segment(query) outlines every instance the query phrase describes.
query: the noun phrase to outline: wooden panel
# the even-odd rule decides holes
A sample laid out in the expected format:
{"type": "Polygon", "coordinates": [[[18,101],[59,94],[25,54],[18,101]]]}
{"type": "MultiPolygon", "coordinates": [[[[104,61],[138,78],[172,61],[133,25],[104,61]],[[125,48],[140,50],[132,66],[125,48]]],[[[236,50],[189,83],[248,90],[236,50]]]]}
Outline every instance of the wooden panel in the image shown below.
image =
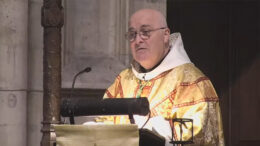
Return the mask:
{"type": "Polygon", "coordinates": [[[259,42],[259,15],[258,11],[259,7],[259,2],[242,2],[238,3],[234,3],[231,10],[232,16],[231,20],[232,26],[231,30],[232,34],[232,47],[234,50],[234,76],[232,94],[231,98],[232,102],[231,106],[232,108],[232,121],[231,121],[233,141],[235,141],[234,145],[258,145],[260,141],[260,125],[259,127],[260,119],[260,98],[259,100],[260,94],[259,88],[260,84],[259,73],[260,75],[259,42]]]}
{"type": "Polygon", "coordinates": [[[230,145],[234,146],[241,145],[259,145],[260,141],[260,89],[260,81],[259,77],[260,73],[260,23],[259,25],[260,16],[259,1],[255,0],[246,1],[238,0],[231,1],[227,0],[199,0],[195,1],[189,0],[168,0],[167,5],[167,17],[171,30],[182,33],[185,48],[191,59],[212,81],[220,98],[220,103],[222,110],[226,145],[230,145]]]}
{"type": "Polygon", "coordinates": [[[228,59],[229,52],[228,48],[229,28],[229,18],[228,11],[229,13],[229,8],[227,4],[223,2],[211,1],[212,2],[198,1],[180,1],[175,0],[173,1],[169,0],[167,6],[168,13],[167,18],[169,25],[170,29],[174,32],[181,32],[183,38],[185,49],[193,63],[205,73],[211,80],[217,92],[220,99],[220,103],[222,111],[225,136],[227,142],[228,142],[229,132],[228,133],[229,117],[229,92],[228,88],[229,82],[228,75],[229,77],[229,57],[228,59]]]}

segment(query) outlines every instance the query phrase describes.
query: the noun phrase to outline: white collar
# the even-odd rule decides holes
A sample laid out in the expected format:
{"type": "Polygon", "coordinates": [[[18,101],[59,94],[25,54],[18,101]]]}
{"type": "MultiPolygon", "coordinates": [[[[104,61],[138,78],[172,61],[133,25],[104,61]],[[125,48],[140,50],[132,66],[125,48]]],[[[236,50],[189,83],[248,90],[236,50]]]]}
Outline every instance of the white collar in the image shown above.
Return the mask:
{"type": "Polygon", "coordinates": [[[143,80],[149,80],[153,78],[166,71],[176,67],[187,63],[191,63],[191,62],[184,48],[184,47],[180,33],[174,33],[170,35],[170,45],[171,47],[169,52],[162,62],[161,63],[161,64],[151,71],[146,73],[138,73],[134,67],[132,64],[132,70],[134,74],[138,79],[143,80]]]}

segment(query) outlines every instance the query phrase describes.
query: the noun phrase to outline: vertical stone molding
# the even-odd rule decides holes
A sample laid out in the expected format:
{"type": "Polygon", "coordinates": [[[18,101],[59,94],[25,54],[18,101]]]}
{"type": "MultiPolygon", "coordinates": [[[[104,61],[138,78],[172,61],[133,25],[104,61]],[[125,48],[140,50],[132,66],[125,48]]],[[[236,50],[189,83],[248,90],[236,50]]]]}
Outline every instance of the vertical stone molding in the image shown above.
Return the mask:
{"type": "Polygon", "coordinates": [[[41,8],[43,4],[43,0],[29,0],[29,18],[28,37],[29,41],[28,42],[29,47],[28,48],[28,80],[27,103],[27,146],[39,146],[41,141],[42,135],[41,129],[42,125],[41,123],[43,120],[43,64],[43,29],[41,25],[41,8]]]}
{"type": "Polygon", "coordinates": [[[0,69],[0,145],[7,146],[27,146],[26,139],[26,109],[27,87],[27,45],[28,11],[28,0],[1,0],[0,3],[0,69]]]}

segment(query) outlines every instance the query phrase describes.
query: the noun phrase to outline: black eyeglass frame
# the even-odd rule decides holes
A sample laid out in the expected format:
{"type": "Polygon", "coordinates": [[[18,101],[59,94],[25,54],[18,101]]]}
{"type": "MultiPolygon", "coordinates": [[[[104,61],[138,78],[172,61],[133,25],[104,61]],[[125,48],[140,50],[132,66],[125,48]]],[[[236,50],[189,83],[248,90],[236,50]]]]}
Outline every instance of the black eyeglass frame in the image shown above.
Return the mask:
{"type": "Polygon", "coordinates": [[[138,32],[139,31],[128,31],[125,35],[126,39],[130,42],[132,42],[136,39],[137,35],[138,34],[140,38],[144,40],[148,40],[150,38],[151,34],[150,34],[151,32],[159,30],[169,28],[167,27],[162,27],[158,28],[149,30],[142,30],[138,32]],[[135,35],[129,33],[132,32],[130,33],[134,32],[134,34],[135,35]],[[134,36],[132,38],[131,34],[132,35],[134,36]]]}

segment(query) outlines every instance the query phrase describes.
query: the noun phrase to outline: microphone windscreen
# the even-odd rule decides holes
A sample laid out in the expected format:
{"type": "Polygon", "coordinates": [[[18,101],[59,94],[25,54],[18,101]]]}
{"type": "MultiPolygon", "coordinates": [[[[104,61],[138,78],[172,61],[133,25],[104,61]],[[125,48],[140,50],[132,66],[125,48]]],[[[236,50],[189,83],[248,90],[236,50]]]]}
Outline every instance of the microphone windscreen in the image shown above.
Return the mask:
{"type": "Polygon", "coordinates": [[[84,70],[84,72],[90,72],[91,71],[91,67],[86,67],[84,70]]]}

